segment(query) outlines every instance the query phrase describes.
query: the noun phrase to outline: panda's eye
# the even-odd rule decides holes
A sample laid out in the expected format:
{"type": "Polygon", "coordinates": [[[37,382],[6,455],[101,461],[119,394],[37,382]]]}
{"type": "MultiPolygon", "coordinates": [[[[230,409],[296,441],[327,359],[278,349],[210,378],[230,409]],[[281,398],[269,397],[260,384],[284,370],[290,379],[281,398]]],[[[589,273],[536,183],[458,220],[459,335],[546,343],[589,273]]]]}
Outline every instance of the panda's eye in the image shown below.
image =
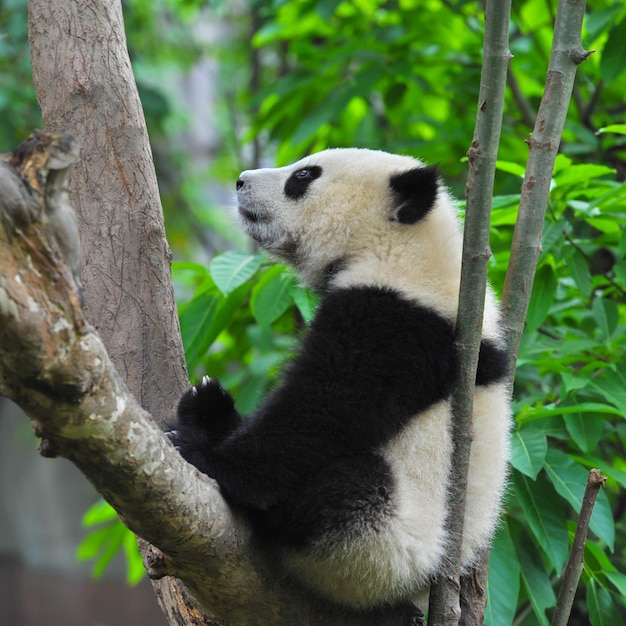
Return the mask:
{"type": "Polygon", "coordinates": [[[285,183],[284,192],[287,197],[293,200],[297,200],[303,197],[307,192],[311,183],[322,175],[322,170],[321,166],[315,165],[310,166],[293,171],[285,183]]]}

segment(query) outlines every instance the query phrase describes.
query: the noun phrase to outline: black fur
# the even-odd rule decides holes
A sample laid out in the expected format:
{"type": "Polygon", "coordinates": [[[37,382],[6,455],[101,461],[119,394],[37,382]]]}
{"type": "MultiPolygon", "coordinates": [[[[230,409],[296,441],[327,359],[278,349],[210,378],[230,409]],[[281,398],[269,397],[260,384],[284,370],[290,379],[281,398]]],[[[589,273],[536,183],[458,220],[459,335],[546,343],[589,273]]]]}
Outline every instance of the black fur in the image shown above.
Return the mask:
{"type": "Polygon", "coordinates": [[[186,459],[217,480],[230,502],[246,507],[262,535],[298,547],[321,535],[345,531],[358,532],[360,524],[371,528],[391,513],[393,484],[390,468],[376,451],[418,414],[450,394],[456,374],[452,324],[433,311],[406,300],[392,290],[366,286],[335,290],[325,296],[297,355],[284,372],[281,383],[249,418],[241,422],[216,381],[210,381],[183,395],[171,439],[186,459]]]}
{"type": "Polygon", "coordinates": [[[424,218],[434,205],[438,191],[438,170],[436,166],[424,166],[401,172],[390,177],[389,184],[394,193],[393,214],[392,219],[405,224],[412,224],[424,218]]]}
{"type": "Polygon", "coordinates": [[[234,406],[234,401],[232,397],[221,385],[216,379],[205,377],[201,383],[190,389],[182,396],[178,404],[177,423],[169,424],[169,436],[172,441],[179,449],[184,458],[204,473],[209,473],[211,465],[205,452],[219,443],[241,424],[241,418],[234,406]]]}
{"type": "Polygon", "coordinates": [[[489,340],[482,340],[480,347],[479,358],[476,377],[476,384],[480,386],[485,386],[497,382],[501,382],[506,376],[508,369],[508,356],[505,348],[489,340]]]}
{"type": "Polygon", "coordinates": [[[285,184],[284,192],[287,197],[293,200],[297,200],[303,197],[306,193],[312,181],[313,181],[320,177],[322,173],[322,168],[316,165],[312,165],[305,168],[301,168],[293,172],[285,184]]]}

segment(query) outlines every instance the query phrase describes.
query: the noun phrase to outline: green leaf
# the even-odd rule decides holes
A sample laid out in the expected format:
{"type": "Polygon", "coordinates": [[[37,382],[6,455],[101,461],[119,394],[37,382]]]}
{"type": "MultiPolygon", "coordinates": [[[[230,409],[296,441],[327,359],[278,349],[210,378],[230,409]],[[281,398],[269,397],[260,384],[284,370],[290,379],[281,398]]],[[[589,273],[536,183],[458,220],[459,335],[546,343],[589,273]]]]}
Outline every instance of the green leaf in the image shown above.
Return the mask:
{"type": "Polygon", "coordinates": [[[180,315],[181,331],[187,364],[190,372],[194,371],[199,361],[207,352],[220,333],[230,324],[235,310],[239,307],[245,298],[250,288],[250,284],[245,282],[225,297],[215,288],[199,295],[187,304],[180,315]]]}
{"type": "Polygon", "coordinates": [[[232,292],[252,277],[261,266],[263,259],[262,254],[250,255],[235,251],[229,251],[214,258],[210,264],[210,271],[215,283],[225,297],[232,292]]]}
{"type": "Polygon", "coordinates": [[[76,554],[77,559],[82,561],[89,560],[94,560],[91,573],[94,578],[99,578],[102,574],[122,545],[125,534],[130,533],[122,523],[118,520],[90,533],[80,544],[77,549],[76,554]]]}
{"type": "MultiPolygon", "coordinates": [[[[561,376],[565,389],[569,393],[582,389],[586,387],[588,382],[586,378],[581,376],[578,372],[562,372],[561,376]]],[[[595,348],[597,342],[591,342],[590,347],[595,348]]]]}
{"type": "Polygon", "coordinates": [[[505,172],[518,176],[523,178],[525,174],[525,168],[517,163],[508,161],[498,160],[496,162],[496,169],[505,172]]]}
{"type": "MultiPolygon", "coordinates": [[[[607,575],[608,573],[617,572],[617,568],[613,565],[604,551],[595,541],[588,539],[585,544],[584,549],[584,568],[590,576],[596,577],[597,574],[607,575]]],[[[626,575],[622,577],[626,580],[626,575]]],[[[575,532],[575,526],[572,532],[575,532]]]]}
{"type": "MultiPolygon", "coordinates": [[[[576,512],[578,514],[582,505],[582,501],[588,478],[588,471],[576,463],[560,450],[550,449],[547,454],[545,467],[549,478],[557,491],[563,498],[567,500],[576,512]]],[[[613,550],[615,535],[615,526],[611,509],[605,492],[601,490],[596,501],[589,525],[590,530],[613,550]]]]}
{"type": "Polygon", "coordinates": [[[619,313],[616,305],[613,301],[598,297],[593,299],[592,310],[600,331],[601,339],[608,343],[619,322],[619,313]]]}
{"type": "Polygon", "coordinates": [[[576,250],[574,253],[566,262],[572,276],[582,294],[587,297],[591,294],[592,288],[592,279],[587,260],[576,250]]]}
{"type": "Polygon", "coordinates": [[[198,361],[208,350],[218,333],[214,326],[218,310],[225,298],[216,290],[199,295],[186,305],[180,316],[181,332],[186,360],[190,371],[194,370],[198,361]]]}
{"type": "Polygon", "coordinates": [[[606,370],[601,377],[590,379],[589,383],[589,387],[593,388],[601,394],[603,398],[614,405],[622,416],[626,416],[626,380],[619,372],[612,370],[606,370]]]}
{"type": "Polygon", "coordinates": [[[568,184],[574,184],[578,185],[582,182],[601,177],[615,174],[615,169],[604,165],[592,164],[575,164],[561,171],[554,179],[556,185],[560,186],[568,184]]]}
{"type": "Polygon", "coordinates": [[[492,206],[491,227],[494,228],[505,225],[509,226],[515,224],[517,218],[520,195],[508,195],[506,196],[495,196],[492,200],[492,206]]]}
{"type": "Polygon", "coordinates": [[[120,549],[123,549],[126,556],[127,570],[127,581],[131,584],[137,584],[145,575],[145,571],[134,534],[123,525],[114,509],[105,500],[100,500],[90,507],[84,515],[82,521],[85,526],[92,526],[105,523],[104,527],[93,530],[81,541],[76,550],[76,558],[81,561],[93,560],[92,573],[93,578],[99,578],[120,549]]]}
{"type": "Polygon", "coordinates": [[[259,324],[268,327],[284,313],[293,301],[292,295],[294,280],[293,276],[285,271],[282,266],[276,266],[269,269],[262,277],[253,289],[251,301],[251,308],[254,315],[259,324]]]}
{"type": "Polygon", "coordinates": [[[505,523],[498,531],[494,539],[489,561],[487,588],[487,604],[484,623],[485,626],[501,626],[512,623],[515,616],[517,605],[517,598],[520,586],[520,566],[508,527],[505,523]]]}
{"type": "Polygon", "coordinates": [[[520,424],[524,424],[539,420],[553,417],[581,412],[596,413],[601,415],[608,414],[623,416],[624,412],[614,406],[608,404],[597,402],[584,402],[567,406],[557,405],[546,405],[540,409],[533,410],[527,414],[519,417],[518,420],[520,424]]]}
{"type": "Polygon", "coordinates": [[[611,595],[606,589],[599,587],[596,579],[591,579],[588,584],[586,598],[589,611],[589,619],[592,626],[615,626],[622,623],[622,617],[619,612],[611,595]]]}
{"type": "Polygon", "coordinates": [[[548,626],[549,623],[545,613],[546,609],[555,606],[556,602],[556,597],[552,588],[549,577],[544,566],[535,550],[530,546],[525,544],[516,546],[517,554],[521,567],[521,578],[525,588],[534,613],[540,626],[548,626]]]}
{"type": "Polygon", "coordinates": [[[119,519],[117,513],[105,500],[100,499],[89,508],[84,514],[82,520],[82,524],[89,527],[113,520],[119,519]]]}
{"type": "Polygon", "coordinates": [[[626,260],[622,260],[613,267],[613,270],[617,279],[622,285],[626,285],[626,260]]]}
{"type": "Polygon", "coordinates": [[[626,38],[626,18],[609,30],[609,35],[601,55],[600,64],[600,70],[603,80],[608,84],[620,75],[626,66],[626,46],[623,45],[626,38]]]}
{"type": "Polygon", "coordinates": [[[597,468],[598,469],[611,480],[626,488],[626,472],[622,471],[611,465],[608,461],[587,453],[585,456],[578,456],[571,453],[570,458],[578,463],[587,469],[597,468]]]}
{"type": "Polygon", "coordinates": [[[310,139],[318,132],[321,126],[336,119],[347,106],[353,96],[352,90],[340,89],[335,89],[327,94],[325,101],[318,106],[311,109],[311,112],[304,116],[290,139],[293,144],[297,145],[310,139]]]}
{"type": "Polygon", "coordinates": [[[315,314],[319,301],[319,297],[315,292],[296,283],[293,287],[292,292],[292,297],[306,324],[310,324],[315,314]]]}
{"type": "Polygon", "coordinates": [[[560,573],[568,554],[568,535],[564,510],[559,499],[555,497],[553,488],[541,474],[535,482],[520,473],[514,473],[515,492],[519,503],[523,511],[530,530],[545,553],[554,569],[560,573]]]}
{"type": "Polygon", "coordinates": [[[622,597],[626,597],[626,575],[620,572],[616,571],[604,571],[607,578],[615,587],[619,592],[622,597]]]}
{"type": "Polygon", "coordinates": [[[530,477],[534,480],[543,466],[547,450],[547,439],[545,433],[538,429],[532,427],[519,429],[514,433],[511,442],[511,463],[517,470],[530,477]]]}
{"type": "Polygon", "coordinates": [[[107,526],[90,532],[79,544],[76,551],[76,558],[81,561],[85,561],[95,558],[109,539],[110,539],[111,531],[109,526],[107,526]]]}
{"type": "Polygon", "coordinates": [[[257,407],[265,392],[269,384],[269,377],[265,374],[263,375],[256,375],[248,376],[244,382],[237,391],[236,398],[236,404],[237,410],[243,414],[249,414],[257,407]]]}
{"type": "Polygon", "coordinates": [[[599,36],[619,15],[621,8],[620,3],[616,3],[615,5],[604,8],[598,8],[589,13],[588,19],[585,20],[587,33],[592,40],[599,36]]]}
{"type": "Polygon", "coordinates": [[[134,586],[143,580],[146,574],[141,555],[138,548],[137,541],[133,533],[128,530],[123,537],[123,541],[122,545],[126,561],[126,580],[129,585],[134,586]]]}
{"type": "Polygon", "coordinates": [[[407,84],[400,82],[395,82],[385,91],[384,95],[385,105],[390,108],[402,103],[402,101],[407,91],[407,84]]]}
{"type": "Polygon", "coordinates": [[[553,248],[555,244],[562,242],[564,233],[567,227],[567,222],[563,218],[555,222],[545,224],[542,236],[542,252],[539,259],[543,259],[553,248]]]}
{"type": "Polygon", "coordinates": [[[596,134],[611,133],[622,134],[626,135],[626,124],[612,124],[601,128],[596,131],[596,134]]]}
{"type": "Polygon", "coordinates": [[[557,286],[557,278],[553,268],[550,264],[545,264],[537,271],[534,282],[526,320],[527,330],[529,334],[533,333],[542,325],[546,318],[554,300],[557,286]]]}
{"type": "Polygon", "coordinates": [[[204,265],[197,263],[193,262],[181,261],[173,261],[171,267],[172,271],[176,273],[181,272],[190,272],[199,276],[207,275],[208,271],[204,265]]]}
{"type": "Polygon", "coordinates": [[[100,578],[115,556],[121,548],[125,534],[128,532],[124,525],[119,521],[108,527],[109,533],[108,541],[104,543],[102,550],[95,559],[92,569],[92,576],[96,579],[100,578]]]}
{"type": "Polygon", "coordinates": [[[564,421],[568,432],[574,441],[583,452],[587,453],[594,449],[600,440],[602,436],[604,428],[604,420],[603,416],[595,414],[588,414],[575,413],[564,416],[564,421]]]}

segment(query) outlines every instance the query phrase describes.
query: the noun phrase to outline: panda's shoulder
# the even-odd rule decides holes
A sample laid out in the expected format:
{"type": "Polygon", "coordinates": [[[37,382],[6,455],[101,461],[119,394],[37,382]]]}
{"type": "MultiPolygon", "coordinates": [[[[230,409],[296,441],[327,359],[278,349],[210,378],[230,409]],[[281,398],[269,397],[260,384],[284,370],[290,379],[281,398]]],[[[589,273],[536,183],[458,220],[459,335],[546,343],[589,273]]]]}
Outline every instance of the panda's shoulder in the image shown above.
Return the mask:
{"type": "Polygon", "coordinates": [[[386,351],[393,350],[400,346],[411,349],[413,343],[418,342],[423,349],[425,343],[430,343],[439,348],[443,344],[452,346],[454,330],[453,323],[435,310],[407,297],[395,289],[382,286],[358,285],[331,290],[323,297],[310,329],[313,336],[338,338],[342,343],[370,344],[386,351]]]}

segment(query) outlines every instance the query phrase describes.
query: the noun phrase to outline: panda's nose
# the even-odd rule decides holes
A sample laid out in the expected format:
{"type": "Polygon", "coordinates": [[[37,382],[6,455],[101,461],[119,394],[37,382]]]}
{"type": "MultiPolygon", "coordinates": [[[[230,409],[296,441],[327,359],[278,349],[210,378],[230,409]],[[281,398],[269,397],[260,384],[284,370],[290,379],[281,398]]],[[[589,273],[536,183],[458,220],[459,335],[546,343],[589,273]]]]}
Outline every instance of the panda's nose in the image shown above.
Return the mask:
{"type": "Polygon", "coordinates": [[[236,187],[237,191],[241,190],[245,184],[245,181],[241,178],[239,178],[236,182],[236,187]]]}

